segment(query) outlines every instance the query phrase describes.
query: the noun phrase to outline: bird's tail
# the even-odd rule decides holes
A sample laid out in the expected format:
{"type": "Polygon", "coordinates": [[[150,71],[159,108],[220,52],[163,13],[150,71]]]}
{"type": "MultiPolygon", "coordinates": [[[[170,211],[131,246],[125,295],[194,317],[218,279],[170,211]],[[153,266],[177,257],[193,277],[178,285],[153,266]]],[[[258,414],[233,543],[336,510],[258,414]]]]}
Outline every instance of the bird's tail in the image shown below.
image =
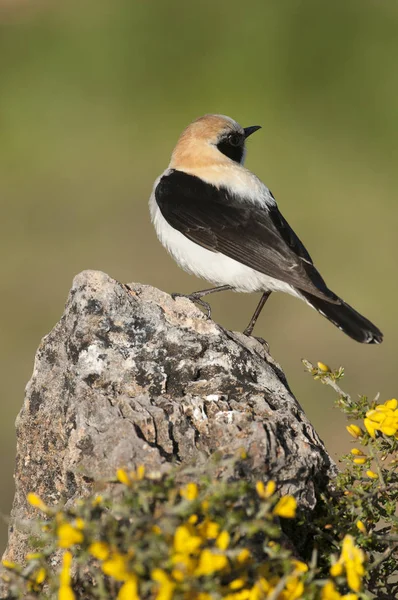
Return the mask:
{"type": "Polygon", "coordinates": [[[310,306],[311,306],[330,321],[343,332],[358,342],[371,344],[376,343],[381,343],[383,339],[383,335],[381,331],[367,319],[346,303],[340,299],[340,303],[335,304],[301,291],[301,293],[310,306]]]}

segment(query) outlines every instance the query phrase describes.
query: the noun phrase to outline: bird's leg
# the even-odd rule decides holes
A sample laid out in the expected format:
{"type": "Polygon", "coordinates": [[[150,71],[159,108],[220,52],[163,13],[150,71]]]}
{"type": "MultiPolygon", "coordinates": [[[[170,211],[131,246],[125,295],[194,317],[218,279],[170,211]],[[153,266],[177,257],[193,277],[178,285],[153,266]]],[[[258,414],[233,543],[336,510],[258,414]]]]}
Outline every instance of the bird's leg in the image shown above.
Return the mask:
{"type": "Polygon", "coordinates": [[[266,291],[268,292],[264,292],[261,298],[251,319],[248,325],[244,331],[244,335],[251,336],[253,329],[258,318],[265,304],[271,293],[270,291],[266,291]]]}
{"type": "Polygon", "coordinates": [[[174,300],[177,297],[184,297],[189,299],[200,306],[204,308],[207,312],[207,317],[210,318],[211,316],[211,306],[206,302],[202,300],[203,297],[214,292],[225,291],[233,289],[231,285],[225,285],[203,290],[189,294],[176,293],[170,294],[174,300]]]}

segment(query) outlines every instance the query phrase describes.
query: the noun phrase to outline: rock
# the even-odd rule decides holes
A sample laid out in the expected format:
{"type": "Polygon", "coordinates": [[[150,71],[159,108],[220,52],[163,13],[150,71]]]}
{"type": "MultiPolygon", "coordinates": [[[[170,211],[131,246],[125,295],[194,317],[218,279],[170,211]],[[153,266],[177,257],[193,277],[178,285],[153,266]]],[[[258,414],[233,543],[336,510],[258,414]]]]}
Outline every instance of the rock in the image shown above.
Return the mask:
{"type": "Polygon", "coordinates": [[[282,371],[257,340],[227,331],[206,317],[195,305],[185,298],[174,300],[167,294],[152,287],[139,284],[123,285],[101,272],[86,271],[76,276],[61,320],[43,340],[37,352],[32,378],[27,386],[24,404],[17,420],[17,457],[15,475],[16,488],[8,546],[4,558],[22,563],[29,547],[27,531],[22,525],[36,513],[26,502],[27,492],[35,492],[48,504],[53,505],[62,500],[72,503],[90,491],[95,481],[112,477],[118,467],[132,468],[144,463],[149,470],[164,471],[174,462],[205,461],[215,450],[228,454],[245,447],[252,458],[251,478],[276,479],[282,486],[282,492],[294,494],[302,508],[312,509],[316,502],[316,489],[322,489],[335,473],[335,467],[324,446],[289,389],[282,371]]]}

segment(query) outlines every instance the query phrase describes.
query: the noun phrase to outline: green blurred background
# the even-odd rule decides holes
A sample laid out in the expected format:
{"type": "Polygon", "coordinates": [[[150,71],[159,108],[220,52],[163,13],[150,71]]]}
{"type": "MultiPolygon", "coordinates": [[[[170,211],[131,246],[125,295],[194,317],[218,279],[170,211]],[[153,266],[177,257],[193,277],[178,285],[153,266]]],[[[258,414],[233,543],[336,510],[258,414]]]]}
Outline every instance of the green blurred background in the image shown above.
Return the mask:
{"type": "MultiPolygon", "coordinates": [[[[255,331],[269,341],[272,353],[285,370],[291,386],[334,456],[348,447],[343,419],[333,407],[333,393],[302,372],[301,357],[347,367],[346,390],[371,396],[380,391],[384,400],[397,394],[396,371],[397,224],[398,40],[398,6],[395,1],[239,0],[189,2],[157,0],[86,0],[51,4],[0,0],[0,163],[1,331],[0,509],[5,516],[11,508],[15,446],[14,421],[23,401],[24,387],[31,374],[36,347],[60,317],[73,276],[84,269],[99,269],[124,282],[139,281],[170,291],[191,292],[207,285],[183,273],[160,246],[150,224],[147,203],[154,180],[168,164],[170,153],[182,129],[193,119],[207,112],[225,113],[244,125],[261,124],[264,128],[250,140],[246,165],[271,187],[286,218],[304,241],[331,287],[377,324],[386,334],[382,347],[358,345],[296,299],[273,294],[255,331]]],[[[213,296],[214,318],[229,328],[243,329],[259,298],[229,293],[213,296]]],[[[2,525],[0,543],[4,547],[6,526],[2,525]]]]}

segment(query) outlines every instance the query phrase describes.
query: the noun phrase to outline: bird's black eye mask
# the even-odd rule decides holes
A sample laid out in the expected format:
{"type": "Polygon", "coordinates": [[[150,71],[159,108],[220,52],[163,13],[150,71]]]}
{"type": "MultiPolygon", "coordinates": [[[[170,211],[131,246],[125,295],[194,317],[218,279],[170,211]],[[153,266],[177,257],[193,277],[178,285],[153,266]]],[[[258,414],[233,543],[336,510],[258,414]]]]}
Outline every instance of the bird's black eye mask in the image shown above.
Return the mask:
{"type": "Polygon", "coordinates": [[[229,158],[238,163],[241,163],[244,153],[244,148],[245,136],[237,132],[233,132],[225,135],[220,139],[217,145],[218,150],[229,158]]]}

